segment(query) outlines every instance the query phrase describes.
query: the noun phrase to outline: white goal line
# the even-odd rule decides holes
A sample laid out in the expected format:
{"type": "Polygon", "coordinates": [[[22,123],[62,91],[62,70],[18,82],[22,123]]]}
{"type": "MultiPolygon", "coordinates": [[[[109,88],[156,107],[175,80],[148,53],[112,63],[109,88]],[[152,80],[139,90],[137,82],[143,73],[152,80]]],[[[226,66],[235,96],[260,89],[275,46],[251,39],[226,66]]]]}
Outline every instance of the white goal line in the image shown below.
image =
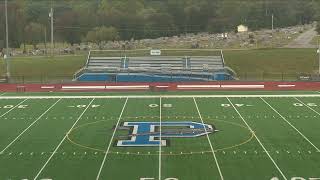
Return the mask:
{"type": "Polygon", "coordinates": [[[249,98],[254,97],[252,98],[269,97],[320,97],[320,94],[301,94],[281,95],[273,95],[270,94],[266,95],[132,95],[124,96],[126,95],[120,96],[115,95],[113,96],[63,96],[0,96],[0,99],[51,99],[94,99],[92,98],[99,99],[110,99],[131,98],[136,98],[140,99],[149,98],[161,98],[159,97],[166,98],[224,98],[226,97],[231,98],[235,97],[236,98],[249,98]]]}

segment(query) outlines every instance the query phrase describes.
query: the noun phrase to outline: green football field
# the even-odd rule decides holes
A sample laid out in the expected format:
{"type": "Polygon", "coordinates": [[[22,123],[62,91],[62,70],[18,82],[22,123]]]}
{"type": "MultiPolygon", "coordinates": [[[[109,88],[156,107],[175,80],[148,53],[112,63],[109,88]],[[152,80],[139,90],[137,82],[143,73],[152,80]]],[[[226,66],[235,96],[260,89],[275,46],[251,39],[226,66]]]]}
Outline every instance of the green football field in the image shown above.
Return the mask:
{"type": "Polygon", "coordinates": [[[195,93],[179,94],[135,94],[131,95],[119,94],[54,94],[35,93],[31,94],[0,94],[0,180],[30,180],[35,179],[50,180],[164,180],[300,180],[320,180],[320,94],[316,92],[294,92],[270,93],[266,92],[256,93],[225,93],[221,92],[216,94],[195,93]],[[147,133],[141,131],[143,125],[150,125],[147,133]],[[130,142],[128,146],[121,146],[118,142],[130,142]],[[131,127],[127,124],[140,124],[131,127]],[[200,124],[200,128],[195,126],[200,124]]]}

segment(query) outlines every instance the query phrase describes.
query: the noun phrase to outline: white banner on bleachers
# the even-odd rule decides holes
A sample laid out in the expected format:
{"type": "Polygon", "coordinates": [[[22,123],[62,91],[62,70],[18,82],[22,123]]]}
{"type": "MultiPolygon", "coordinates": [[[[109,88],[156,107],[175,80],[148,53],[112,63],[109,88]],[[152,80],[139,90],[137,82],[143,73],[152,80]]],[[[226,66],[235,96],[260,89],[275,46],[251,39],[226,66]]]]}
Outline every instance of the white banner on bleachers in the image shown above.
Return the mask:
{"type": "Polygon", "coordinates": [[[150,50],[150,55],[153,56],[160,56],[161,54],[161,50],[150,50]]]}

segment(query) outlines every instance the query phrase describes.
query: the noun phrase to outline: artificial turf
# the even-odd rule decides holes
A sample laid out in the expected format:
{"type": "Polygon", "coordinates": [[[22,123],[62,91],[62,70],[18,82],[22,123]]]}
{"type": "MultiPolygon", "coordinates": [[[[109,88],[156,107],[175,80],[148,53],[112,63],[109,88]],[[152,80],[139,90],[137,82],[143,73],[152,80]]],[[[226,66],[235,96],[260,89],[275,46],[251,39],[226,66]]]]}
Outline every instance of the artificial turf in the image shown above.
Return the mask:
{"type": "MultiPolygon", "coordinates": [[[[272,93],[258,97],[243,94],[237,97],[231,97],[220,94],[216,97],[181,97],[180,94],[171,97],[158,95],[143,98],[122,96],[117,98],[95,97],[80,97],[75,94],[70,98],[63,98],[69,94],[63,94],[56,98],[47,98],[47,94],[37,94],[38,98],[32,99],[20,98],[21,94],[10,94],[12,99],[6,99],[6,95],[0,96],[0,179],[48,179],[59,180],[80,179],[141,180],[145,178],[166,180],[197,180],[228,179],[254,180],[289,179],[296,177],[320,179],[320,130],[320,97],[315,91],[312,97],[302,96],[309,93],[298,92],[296,96],[279,97],[272,93]],[[159,147],[117,147],[115,143],[131,132],[117,129],[116,125],[122,126],[124,122],[139,122],[203,122],[215,126],[219,131],[211,134],[193,138],[163,138],[168,141],[167,146],[159,147]]],[[[288,94],[282,91],[282,95],[288,94]]]]}

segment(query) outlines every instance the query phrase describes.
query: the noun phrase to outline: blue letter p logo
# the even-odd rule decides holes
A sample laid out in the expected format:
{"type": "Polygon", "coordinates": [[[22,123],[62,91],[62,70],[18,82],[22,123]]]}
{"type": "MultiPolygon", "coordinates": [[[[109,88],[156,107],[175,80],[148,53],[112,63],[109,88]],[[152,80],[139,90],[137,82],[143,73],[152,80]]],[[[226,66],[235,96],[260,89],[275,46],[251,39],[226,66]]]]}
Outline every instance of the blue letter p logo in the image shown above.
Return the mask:
{"type": "Polygon", "coordinates": [[[154,147],[161,146],[167,146],[167,140],[163,140],[162,138],[192,138],[201,136],[212,133],[216,131],[211,125],[194,122],[161,122],[161,136],[162,141],[159,140],[160,136],[160,122],[126,122],[123,124],[124,128],[129,128],[133,130],[129,135],[130,140],[120,140],[117,142],[117,146],[122,147],[149,147],[156,146],[154,147]]]}

